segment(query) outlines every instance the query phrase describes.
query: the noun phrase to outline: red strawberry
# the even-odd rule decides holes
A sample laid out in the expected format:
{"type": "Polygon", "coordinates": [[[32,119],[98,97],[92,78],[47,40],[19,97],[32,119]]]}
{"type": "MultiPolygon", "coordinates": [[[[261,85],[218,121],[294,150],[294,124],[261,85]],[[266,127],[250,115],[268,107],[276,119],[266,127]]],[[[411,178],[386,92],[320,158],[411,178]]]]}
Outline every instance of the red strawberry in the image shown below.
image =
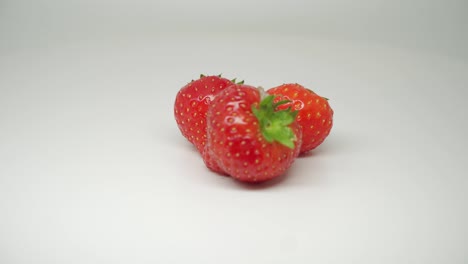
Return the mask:
{"type": "Polygon", "coordinates": [[[329,104],[327,99],[318,95],[312,91],[298,84],[285,84],[269,89],[267,93],[278,96],[275,100],[289,100],[290,102],[281,106],[280,109],[291,107],[295,110],[299,111],[297,118],[297,122],[301,125],[303,137],[302,139],[301,154],[311,150],[319,146],[330,133],[333,123],[333,111],[329,104]]]}
{"type": "Polygon", "coordinates": [[[224,170],[220,168],[217,162],[213,156],[210,149],[208,149],[207,145],[202,153],[202,157],[205,164],[207,168],[211,169],[211,170],[220,174],[228,176],[228,175],[224,170]]]}
{"type": "Polygon", "coordinates": [[[276,108],[286,102],[273,103],[274,96],[267,96],[263,98],[258,89],[249,85],[232,85],[221,92],[214,98],[208,110],[207,121],[207,143],[205,150],[210,158],[220,169],[238,180],[248,182],[260,182],[272,179],[281,175],[289,168],[299,153],[302,135],[300,126],[295,122],[296,112],[289,109],[280,111],[276,108]]]}
{"type": "Polygon", "coordinates": [[[207,76],[201,75],[198,80],[192,81],[180,89],[176,96],[174,107],[174,113],[177,124],[182,134],[186,138],[197,148],[201,154],[206,143],[206,113],[208,109],[208,106],[218,92],[224,89],[228,86],[234,84],[234,82],[220,76],[207,76]]]}

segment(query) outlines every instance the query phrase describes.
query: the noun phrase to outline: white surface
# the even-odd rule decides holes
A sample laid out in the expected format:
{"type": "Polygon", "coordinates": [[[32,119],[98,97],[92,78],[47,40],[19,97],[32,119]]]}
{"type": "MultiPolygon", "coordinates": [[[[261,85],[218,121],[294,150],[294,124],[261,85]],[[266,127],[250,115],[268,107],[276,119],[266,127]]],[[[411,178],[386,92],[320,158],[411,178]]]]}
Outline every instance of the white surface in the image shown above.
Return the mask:
{"type": "MultiPolygon", "coordinates": [[[[87,17],[57,15],[26,21],[28,8],[24,1],[8,2],[2,25],[17,25],[2,31],[0,70],[0,264],[40,263],[383,263],[466,263],[468,259],[468,181],[467,134],[468,62],[465,48],[445,49],[443,43],[453,38],[425,46],[425,37],[412,39],[422,48],[404,45],[409,39],[403,38],[395,41],[365,40],[338,35],[328,38],[318,34],[286,34],[267,30],[262,33],[226,33],[187,34],[145,30],[131,33],[116,26],[91,28],[76,24],[73,31],[62,31],[60,22],[80,21],[86,25],[87,17]],[[173,103],[177,90],[200,73],[215,74],[223,72],[225,76],[245,79],[248,84],[270,87],[286,82],[298,82],[329,98],[335,113],[335,125],[327,141],[309,156],[298,159],[285,178],[259,186],[242,185],[208,171],[194,149],[181,136],[173,119],[173,103]]],[[[53,9],[74,10],[73,1],[66,5],[44,0],[57,6],[40,5],[53,9]]],[[[111,5],[110,10],[125,10],[111,5]]]]}

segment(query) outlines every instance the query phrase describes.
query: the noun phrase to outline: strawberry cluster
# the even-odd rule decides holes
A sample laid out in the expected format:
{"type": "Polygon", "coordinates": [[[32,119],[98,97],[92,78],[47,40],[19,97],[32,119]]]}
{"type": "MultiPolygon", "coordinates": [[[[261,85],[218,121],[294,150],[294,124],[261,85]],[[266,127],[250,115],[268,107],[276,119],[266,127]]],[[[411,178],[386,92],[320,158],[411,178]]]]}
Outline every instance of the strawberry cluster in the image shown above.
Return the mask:
{"type": "Polygon", "coordinates": [[[307,152],[319,146],[329,134],[333,123],[333,111],[330,106],[327,99],[298,84],[285,84],[269,89],[265,92],[262,88],[258,88],[218,76],[207,76],[201,75],[199,79],[192,81],[180,89],[176,96],[174,107],[174,113],[177,124],[183,136],[189,140],[197,149],[202,156],[206,166],[213,171],[244,182],[262,182],[281,176],[292,164],[297,156],[307,152]]]}

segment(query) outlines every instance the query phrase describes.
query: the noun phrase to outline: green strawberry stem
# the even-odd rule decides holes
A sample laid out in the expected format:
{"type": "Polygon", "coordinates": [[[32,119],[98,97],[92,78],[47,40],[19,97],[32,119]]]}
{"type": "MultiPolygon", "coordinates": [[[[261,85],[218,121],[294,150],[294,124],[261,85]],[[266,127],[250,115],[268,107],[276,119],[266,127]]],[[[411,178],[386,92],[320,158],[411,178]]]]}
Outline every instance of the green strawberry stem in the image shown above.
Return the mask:
{"type": "Polygon", "coordinates": [[[240,81],[237,81],[237,78],[235,78],[230,81],[236,84],[244,84],[244,80],[240,81]]]}
{"type": "MultiPolygon", "coordinates": [[[[236,84],[244,84],[244,80],[240,81],[235,80],[238,78],[235,78],[230,81],[236,84]]],[[[199,79],[203,78],[208,76],[204,74],[200,74],[199,78],[201,78],[199,79]]],[[[222,73],[217,75],[218,77],[222,77],[222,73]]],[[[194,81],[193,79],[192,81],[194,81]]]]}
{"type": "Polygon", "coordinates": [[[279,106],[289,102],[287,99],[276,103],[273,102],[275,97],[274,95],[269,95],[263,98],[262,99],[258,107],[252,106],[252,111],[258,120],[259,122],[261,132],[267,142],[272,142],[276,141],[285,146],[290,148],[294,148],[294,142],[296,137],[293,131],[289,126],[291,124],[295,121],[298,111],[292,111],[290,107],[284,110],[275,109],[279,106]]]}

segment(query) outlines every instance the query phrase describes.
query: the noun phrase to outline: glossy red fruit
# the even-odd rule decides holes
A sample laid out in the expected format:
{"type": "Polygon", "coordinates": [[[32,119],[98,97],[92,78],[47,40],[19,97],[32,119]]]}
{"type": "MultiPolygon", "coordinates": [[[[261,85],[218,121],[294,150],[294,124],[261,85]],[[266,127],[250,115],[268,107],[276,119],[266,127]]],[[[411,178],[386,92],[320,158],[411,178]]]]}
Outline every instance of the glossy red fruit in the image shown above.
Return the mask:
{"type": "Polygon", "coordinates": [[[301,153],[304,153],[316,148],[325,140],[330,133],[333,125],[333,111],[329,104],[328,99],[324,98],[310,90],[299,84],[295,83],[296,84],[285,84],[269,89],[266,93],[278,96],[275,100],[289,100],[290,102],[279,107],[282,109],[289,107],[298,111],[297,122],[301,125],[303,137],[302,140],[301,153]]]}
{"type": "Polygon", "coordinates": [[[214,157],[211,149],[209,149],[208,144],[205,147],[204,151],[202,153],[202,157],[206,167],[213,171],[222,175],[229,176],[218,164],[218,162],[216,159],[216,157],[214,157]]]}
{"type": "Polygon", "coordinates": [[[216,94],[234,83],[234,82],[220,76],[207,76],[201,75],[198,80],[192,81],[180,89],[176,96],[174,107],[174,113],[177,124],[183,136],[189,140],[197,149],[202,154],[206,141],[206,115],[208,108],[208,106],[216,94]]]}
{"type": "Polygon", "coordinates": [[[221,171],[240,181],[249,182],[261,182],[275,178],[283,174],[292,164],[299,153],[302,138],[301,129],[295,120],[297,112],[289,110],[278,110],[278,107],[286,102],[273,103],[274,96],[263,97],[257,88],[246,85],[231,85],[216,96],[210,105],[207,116],[207,144],[205,148],[210,158],[221,171]]]}

